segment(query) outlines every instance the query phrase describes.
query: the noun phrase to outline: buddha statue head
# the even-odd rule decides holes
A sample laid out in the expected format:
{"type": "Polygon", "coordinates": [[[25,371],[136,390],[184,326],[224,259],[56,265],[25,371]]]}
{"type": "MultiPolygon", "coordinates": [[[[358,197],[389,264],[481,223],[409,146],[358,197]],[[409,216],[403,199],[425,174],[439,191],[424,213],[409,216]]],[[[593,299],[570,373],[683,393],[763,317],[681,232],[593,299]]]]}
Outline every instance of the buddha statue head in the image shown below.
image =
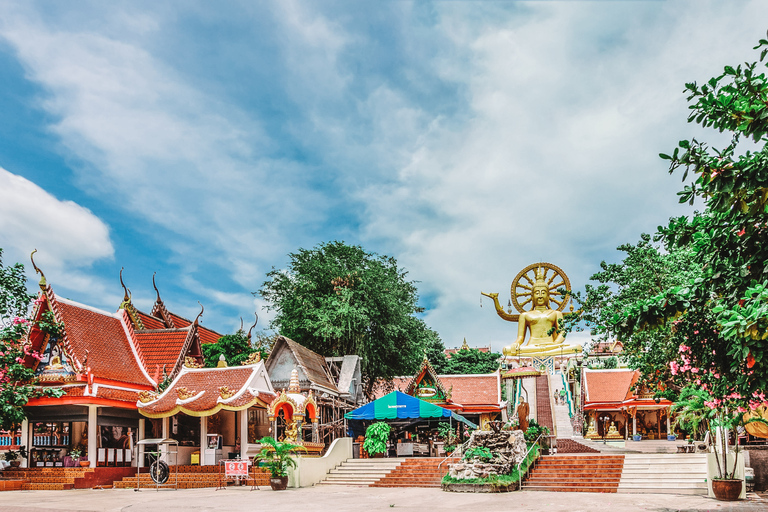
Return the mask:
{"type": "Polygon", "coordinates": [[[540,307],[547,307],[548,309],[550,299],[549,288],[544,279],[544,271],[542,267],[536,270],[536,279],[532,289],[532,295],[533,309],[540,307]]]}

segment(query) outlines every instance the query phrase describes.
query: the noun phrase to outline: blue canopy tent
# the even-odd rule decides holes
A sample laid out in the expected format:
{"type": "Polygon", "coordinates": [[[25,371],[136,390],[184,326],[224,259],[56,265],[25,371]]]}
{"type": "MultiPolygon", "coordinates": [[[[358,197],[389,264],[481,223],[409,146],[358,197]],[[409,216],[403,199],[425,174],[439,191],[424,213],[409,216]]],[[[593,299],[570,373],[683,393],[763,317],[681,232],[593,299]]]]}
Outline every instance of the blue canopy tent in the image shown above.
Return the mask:
{"type": "Polygon", "coordinates": [[[394,391],[378,399],[345,414],[345,418],[349,420],[384,420],[407,419],[424,419],[441,418],[452,419],[465,424],[470,428],[477,430],[478,426],[457,413],[426,401],[414,397],[398,391],[394,391]]]}

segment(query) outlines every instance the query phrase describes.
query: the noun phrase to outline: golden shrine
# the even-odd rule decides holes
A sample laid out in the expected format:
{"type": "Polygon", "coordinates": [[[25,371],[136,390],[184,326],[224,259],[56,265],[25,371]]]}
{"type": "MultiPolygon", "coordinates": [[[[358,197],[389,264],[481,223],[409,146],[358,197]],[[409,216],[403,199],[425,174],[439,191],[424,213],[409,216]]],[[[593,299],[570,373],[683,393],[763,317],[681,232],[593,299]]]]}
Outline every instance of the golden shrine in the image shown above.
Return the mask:
{"type": "Polygon", "coordinates": [[[318,453],[322,451],[325,445],[319,441],[318,428],[319,419],[316,402],[311,391],[307,394],[301,393],[298,372],[295,366],[291,373],[288,391],[282,390],[267,408],[268,418],[272,425],[271,429],[274,436],[278,439],[278,419],[282,419],[285,423],[284,432],[279,440],[302,446],[310,453],[318,453]],[[303,427],[306,421],[310,421],[312,426],[311,435],[311,441],[304,441],[303,427]]]}
{"type": "Polygon", "coordinates": [[[549,263],[540,262],[529,265],[517,274],[511,285],[511,301],[506,312],[499,302],[497,293],[480,293],[492,299],[497,313],[503,320],[518,323],[518,334],[516,340],[510,345],[503,348],[504,356],[543,357],[550,357],[558,355],[573,355],[583,350],[580,345],[566,343],[564,334],[558,328],[565,314],[574,314],[572,302],[562,290],[571,290],[569,279],[562,269],[549,263]],[[569,301],[571,303],[569,312],[563,313],[569,301]],[[513,305],[519,314],[511,314],[513,305]],[[525,340],[527,331],[530,336],[525,340]],[[530,303],[530,309],[524,309],[530,303]]]}

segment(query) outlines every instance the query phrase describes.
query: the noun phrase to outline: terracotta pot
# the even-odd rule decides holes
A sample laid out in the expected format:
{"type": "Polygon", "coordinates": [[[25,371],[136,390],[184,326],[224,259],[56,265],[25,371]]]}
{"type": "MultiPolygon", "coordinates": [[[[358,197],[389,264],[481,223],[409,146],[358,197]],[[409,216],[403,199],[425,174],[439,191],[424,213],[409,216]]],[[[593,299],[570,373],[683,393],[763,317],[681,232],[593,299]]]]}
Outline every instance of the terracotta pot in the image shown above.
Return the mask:
{"type": "Polygon", "coordinates": [[[723,501],[734,501],[738,500],[742,490],[742,480],[738,479],[712,479],[712,489],[716,499],[723,501]]]}
{"type": "Polygon", "coordinates": [[[14,460],[9,462],[10,466],[14,468],[19,468],[21,464],[21,461],[17,460],[14,460]]]}
{"type": "Polygon", "coordinates": [[[79,463],[80,466],[83,467],[89,467],[90,464],[89,461],[85,460],[80,460],[79,463]]]}
{"type": "Polygon", "coordinates": [[[384,452],[378,452],[380,453],[376,453],[370,456],[373,458],[384,458],[385,454],[384,452]]]}
{"type": "Polygon", "coordinates": [[[288,482],[288,476],[282,477],[270,477],[270,485],[272,489],[276,491],[279,490],[286,490],[288,482]]]}

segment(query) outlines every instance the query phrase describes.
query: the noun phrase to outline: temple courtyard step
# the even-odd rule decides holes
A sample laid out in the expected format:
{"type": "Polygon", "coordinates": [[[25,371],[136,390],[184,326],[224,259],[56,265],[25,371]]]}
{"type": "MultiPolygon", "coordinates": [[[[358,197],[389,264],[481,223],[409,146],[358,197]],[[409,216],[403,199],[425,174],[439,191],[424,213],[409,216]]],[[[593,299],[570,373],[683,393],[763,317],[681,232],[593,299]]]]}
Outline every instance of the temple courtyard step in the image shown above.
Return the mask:
{"type": "MultiPolygon", "coordinates": [[[[227,485],[225,481],[220,480],[218,470],[218,466],[201,466],[208,469],[196,470],[193,472],[181,472],[188,470],[186,467],[181,466],[178,475],[178,488],[185,489],[191,489],[217,487],[221,484],[227,485]]],[[[247,484],[251,484],[254,480],[257,485],[269,486],[269,473],[263,469],[254,469],[252,468],[250,472],[250,479],[247,484]]],[[[114,481],[113,488],[137,488],[137,476],[135,475],[123,477],[121,481],[114,481]]],[[[148,473],[141,473],[138,477],[141,488],[148,488],[155,487],[155,484],[148,473]]],[[[177,477],[174,467],[170,467],[170,476],[167,484],[175,484],[177,477]]]]}
{"type": "Polygon", "coordinates": [[[407,460],[403,458],[374,458],[372,459],[348,459],[328,472],[328,476],[322,481],[317,485],[345,485],[368,486],[378,481],[383,478],[407,460]]]}
{"type": "Polygon", "coordinates": [[[624,468],[618,490],[622,493],[657,493],[707,495],[707,454],[626,454],[624,468]]]}
{"type": "Polygon", "coordinates": [[[624,455],[593,455],[553,455],[541,457],[529,475],[524,481],[522,486],[523,490],[539,491],[616,493],[621,479],[624,461],[624,455]]]}
{"type": "Polygon", "coordinates": [[[387,475],[369,486],[374,487],[440,487],[443,476],[447,474],[449,464],[457,462],[456,458],[412,458],[408,459],[387,475]]]}
{"type": "Polygon", "coordinates": [[[85,483],[87,475],[91,475],[95,472],[93,468],[8,468],[2,472],[2,476],[6,479],[13,479],[19,481],[24,481],[21,485],[21,490],[66,490],[76,488],[84,488],[88,486],[85,483]]]}
{"type": "Polygon", "coordinates": [[[557,454],[584,453],[600,453],[600,451],[594,448],[581,443],[574,439],[562,438],[557,438],[557,454]]]}

